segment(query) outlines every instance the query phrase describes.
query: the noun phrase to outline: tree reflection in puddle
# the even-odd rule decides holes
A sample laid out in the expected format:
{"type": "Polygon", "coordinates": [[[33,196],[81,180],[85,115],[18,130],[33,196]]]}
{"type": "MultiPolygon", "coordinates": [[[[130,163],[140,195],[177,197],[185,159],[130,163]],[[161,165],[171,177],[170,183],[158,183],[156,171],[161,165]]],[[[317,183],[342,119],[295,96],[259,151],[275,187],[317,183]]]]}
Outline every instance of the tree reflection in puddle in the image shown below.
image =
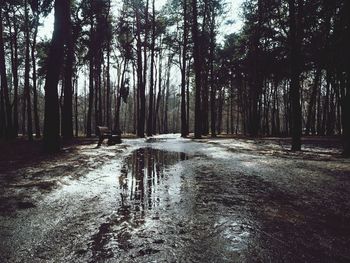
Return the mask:
{"type": "Polygon", "coordinates": [[[160,205],[161,199],[157,190],[161,184],[164,178],[164,174],[167,170],[168,166],[175,164],[179,161],[189,159],[185,153],[171,152],[149,148],[140,148],[133,153],[125,162],[121,171],[121,175],[119,177],[119,184],[121,191],[121,207],[125,209],[133,211],[135,216],[134,221],[139,222],[143,221],[147,210],[150,210],[154,207],[160,205]]]}
{"type": "MultiPolygon", "coordinates": [[[[151,212],[153,208],[163,205],[161,187],[167,187],[166,182],[166,173],[169,167],[177,163],[182,160],[188,160],[187,154],[176,152],[171,152],[150,148],[140,148],[135,151],[125,160],[118,178],[120,193],[120,205],[116,212],[112,214],[108,220],[100,226],[99,231],[92,238],[92,260],[99,260],[113,257],[116,249],[125,250],[133,249],[134,245],[131,241],[133,231],[143,225],[147,216],[147,211],[151,212]]],[[[153,215],[153,220],[156,216],[157,215],[153,215]]]]}

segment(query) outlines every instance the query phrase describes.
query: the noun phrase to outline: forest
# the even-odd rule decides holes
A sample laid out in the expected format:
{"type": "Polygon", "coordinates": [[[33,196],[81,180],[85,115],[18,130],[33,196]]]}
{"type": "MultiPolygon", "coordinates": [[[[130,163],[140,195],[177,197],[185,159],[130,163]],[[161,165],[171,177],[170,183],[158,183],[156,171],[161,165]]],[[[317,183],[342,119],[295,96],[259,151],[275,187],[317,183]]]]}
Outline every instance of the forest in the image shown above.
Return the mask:
{"type": "Polygon", "coordinates": [[[0,0],[0,262],[44,263],[49,262],[115,262],[126,263],[163,262],[223,263],[242,262],[350,262],[350,31],[350,0],[0,0]]]}
{"type": "Polygon", "coordinates": [[[58,151],[62,140],[68,140],[76,136],[95,136],[97,126],[107,126],[115,132],[132,133],[142,138],[147,135],[181,132],[183,138],[194,132],[195,139],[209,135],[213,137],[222,133],[247,135],[252,137],[271,136],[292,136],[292,150],[301,150],[301,136],[314,135],[342,135],[345,155],[349,155],[349,109],[350,105],[349,78],[349,2],[344,0],[317,0],[313,1],[291,0],[245,0],[240,15],[243,25],[239,31],[224,36],[218,31],[224,22],[228,26],[236,22],[226,18],[235,10],[227,11],[227,3],[223,0],[175,0],[167,2],[156,9],[156,0],[124,0],[117,3],[111,0],[71,1],[27,0],[1,0],[0,61],[1,70],[0,137],[9,141],[21,135],[30,140],[43,136],[44,146],[47,151],[58,151]],[[38,38],[38,33],[44,18],[54,11],[54,29],[51,39],[38,38]]]}

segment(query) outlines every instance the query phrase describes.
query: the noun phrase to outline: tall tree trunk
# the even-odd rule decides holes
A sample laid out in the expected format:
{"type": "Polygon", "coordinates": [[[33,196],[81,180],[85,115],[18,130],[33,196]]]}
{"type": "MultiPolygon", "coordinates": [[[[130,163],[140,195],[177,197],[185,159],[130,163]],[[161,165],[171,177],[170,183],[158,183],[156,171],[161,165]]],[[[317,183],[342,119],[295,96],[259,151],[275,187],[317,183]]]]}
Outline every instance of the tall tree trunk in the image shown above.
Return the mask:
{"type": "Polygon", "coordinates": [[[164,112],[163,131],[166,135],[169,132],[168,127],[168,103],[170,92],[170,74],[171,60],[172,60],[170,55],[169,54],[168,62],[168,66],[166,83],[165,88],[164,105],[164,112]]]}
{"type": "Polygon", "coordinates": [[[32,76],[33,82],[33,100],[34,116],[34,120],[35,128],[36,138],[40,138],[41,136],[40,126],[38,110],[38,103],[37,84],[37,80],[36,61],[35,55],[36,47],[36,41],[38,29],[39,21],[39,15],[40,14],[36,13],[35,21],[35,25],[33,37],[32,50],[31,57],[32,55],[32,60],[33,72],[32,76]]]}
{"type": "MultiPolygon", "coordinates": [[[[79,115],[78,110],[78,76],[76,77],[75,86],[75,137],[78,137],[79,130],[78,115],[79,115]]],[[[74,90],[74,87],[73,88],[74,90]]]]}
{"type": "MultiPolygon", "coordinates": [[[[343,155],[350,158],[350,101],[350,65],[348,62],[346,65],[346,84],[344,92],[344,95],[342,103],[342,115],[343,135],[343,155]]],[[[350,18],[349,14],[350,10],[350,1],[345,1],[344,6],[343,17],[345,24],[346,28],[345,35],[349,37],[350,31],[350,18]]],[[[350,41],[348,37],[344,37],[344,47],[349,47],[350,41]]],[[[349,62],[350,58],[350,53],[348,49],[344,50],[346,55],[346,61],[349,62]]]]}
{"type": "MultiPolygon", "coordinates": [[[[18,76],[18,28],[16,16],[15,11],[13,11],[13,27],[14,31],[12,32],[11,22],[9,14],[5,14],[8,22],[10,34],[11,56],[11,67],[13,79],[14,94],[13,101],[13,136],[16,137],[18,136],[18,87],[19,83],[18,76]]],[[[5,125],[4,121],[2,124],[5,125]]]]}
{"type": "Polygon", "coordinates": [[[5,105],[4,99],[3,92],[4,94],[2,84],[0,87],[0,138],[1,138],[5,137],[6,133],[6,122],[5,105]]]}
{"type": "Polygon", "coordinates": [[[86,134],[87,132],[87,137],[91,137],[92,135],[92,115],[94,96],[94,36],[94,22],[92,14],[90,17],[90,36],[89,57],[89,99],[88,104],[87,123],[87,127],[86,134]]]}
{"type": "Polygon", "coordinates": [[[194,62],[195,82],[195,120],[194,137],[197,139],[201,138],[202,132],[202,123],[201,102],[201,72],[200,51],[200,47],[198,29],[198,25],[197,18],[198,20],[197,9],[197,0],[192,0],[192,36],[194,44],[193,51],[194,62]]]}
{"type": "MultiPolygon", "coordinates": [[[[138,86],[138,100],[139,100],[137,129],[137,136],[141,138],[145,137],[144,136],[145,122],[145,87],[144,78],[143,74],[145,74],[145,69],[143,69],[142,62],[142,52],[141,45],[142,47],[141,36],[141,28],[140,15],[138,10],[136,10],[137,38],[137,64],[138,86]]],[[[146,35],[145,37],[145,42],[146,40],[146,35]]],[[[146,51],[145,54],[146,56],[146,51]]]]}
{"type": "Polygon", "coordinates": [[[26,103],[27,105],[26,100],[25,91],[23,90],[21,98],[21,103],[19,104],[22,104],[22,116],[21,114],[22,120],[22,136],[25,136],[26,134],[26,103]]]}
{"type": "Polygon", "coordinates": [[[349,122],[350,116],[350,71],[348,67],[347,76],[347,81],[345,93],[342,104],[343,109],[342,114],[343,137],[343,155],[347,157],[350,157],[350,120],[349,122]]]}
{"type": "Polygon", "coordinates": [[[184,11],[183,18],[183,41],[182,58],[181,79],[181,136],[185,138],[188,134],[188,130],[186,117],[186,76],[187,72],[186,65],[187,56],[188,34],[188,25],[187,21],[188,17],[187,10],[187,0],[183,0],[183,13],[184,11]]]}
{"type": "Polygon", "coordinates": [[[321,130],[321,135],[325,135],[326,131],[327,121],[328,123],[327,117],[328,119],[329,105],[330,87],[330,73],[328,70],[326,73],[326,90],[325,101],[323,107],[323,112],[321,130]]]}
{"type": "Polygon", "coordinates": [[[107,124],[106,122],[107,127],[111,127],[111,107],[110,103],[111,99],[110,98],[111,94],[110,79],[110,52],[111,42],[112,41],[108,40],[107,49],[107,66],[106,73],[107,89],[106,108],[106,118],[107,124]]]}
{"type": "Polygon", "coordinates": [[[147,136],[152,136],[153,130],[153,107],[154,107],[153,103],[154,95],[153,97],[154,75],[154,67],[155,47],[155,0],[153,0],[152,3],[152,30],[151,51],[151,56],[150,77],[149,98],[149,111],[147,127],[147,136]]]}
{"type": "MultiPolygon", "coordinates": [[[[153,126],[154,132],[155,135],[157,132],[157,122],[160,127],[159,121],[156,120],[159,120],[159,109],[161,100],[162,88],[162,50],[160,50],[159,53],[159,62],[158,80],[158,93],[156,101],[155,114],[155,121],[153,126]]],[[[161,41],[160,42],[161,44],[161,41]]]]}
{"type": "Polygon", "coordinates": [[[209,84],[208,80],[209,74],[209,67],[206,65],[209,64],[207,58],[208,50],[209,48],[207,44],[208,41],[207,36],[207,30],[208,22],[207,22],[210,18],[210,14],[209,10],[212,3],[208,0],[204,0],[203,3],[204,4],[202,16],[203,17],[201,26],[202,30],[198,35],[200,39],[199,40],[200,59],[201,61],[200,65],[201,67],[201,108],[201,131],[202,135],[208,135],[209,131],[209,84]]]}
{"type": "Polygon", "coordinates": [[[68,19],[66,33],[66,56],[64,78],[64,98],[63,103],[62,126],[62,133],[63,139],[69,140],[73,138],[73,78],[74,54],[73,31],[71,19],[69,14],[68,19]]]}
{"type": "Polygon", "coordinates": [[[118,85],[116,93],[116,106],[115,119],[115,123],[114,130],[116,133],[121,131],[120,119],[121,103],[122,96],[121,91],[122,88],[125,84],[125,72],[126,74],[128,60],[126,59],[125,58],[124,63],[121,62],[119,67],[118,68],[118,77],[117,75],[118,82],[117,86],[118,85]]]}
{"type": "Polygon", "coordinates": [[[289,0],[289,16],[290,30],[289,35],[290,55],[289,53],[291,75],[290,88],[291,110],[291,124],[292,146],[292,151],[297,151],[301,150],[302,121],[301,109],[300,100],[300,73],[301,69],[300,56],[300,40],[301,42],[299,31],[300,33],[300,21],[297,22],[297,17],[301,17],[300,10],[302,4],[302,0],[298,0],[298,14],[296,14],[296,7],[295,0],[289,0]]]}
{"type": "Polygon", "coordinates": [[[321,135],[322,124],[321,118],[322,120],[321,114],[322,110],[321,112],[321,89],[318,89],[317,92],[317,105],[316,110],[317,108],[317,114],[316,118],[317,122],[316,131],[317,129],[317,135],[321,135]]]}
{"type": "Polygon", "coordinates": [[[137,132],[137,122],[138,116],[137,118],[138,110],[138,95],[137,91],[136,86],[137,79],[135,71],[135,67],[134,62],[132,66],[133,72],[133,133],[136,134],[137,132]]]}
{"type": "Polygon", "coordinates": [[[210,64],[210,99],[211,119],[211,137],[216,137],[216,87],[214,81],[214,67],[215,37],[215,8],[216,7],[212,6],[211,16],[210,35],[210,58],[209,56],[210,64]]]}
{"type": "Polygon", "coordinates": [[[70,12],[70,1],[55,0],[54,9],[55,7],[55,17],[54,28],[48,59],[48,64],[45,88],[45,112],[44,135],[44,149],[49,152],[54,152],[60,150],[60,138],[59,131],[60,127],[59,112],[59,107],[57,87],[59,80],[60,71],[63,63],[64,53],[64,46],[70,12]]]}
{"type": "Polygon", "coordinates": [[[29,9],[28,5],[28,1],[26,0],[25,3],[25,63],[24,84],[24,90],[27,106],[27,130],[28,138],[29,140],[33,140],[32,124],[32,117],[31,102],[30,81],[30,76],[29,78],[30,70],[30,34],[28,9],[29,9]]]}
{"type": "Polygon", "coordinates": [[[258,135],[260,131],[259,100],[263,86],[262,65],[261,53],[262,53],[260,42],[261,42],[262,26],[262,17],[263,13],[262,4],[263,0],[257,0],[257,13],[258,19],[257,23],[253,28],[254,32],[252,36],[251,45],[250,50],[251,48],[250,60],[252,65],[251,76],[249,76],[249,106],[247,114],[248,114],[248,123],[247,128],[249,135],[254,137],[258,135]]]}
{"type": "Polygon", "coordinates": [[[230,133],[233,134],[234,130],[234,108],[233,106],[234,102],[233,104],[234,98],[234,90],[233,79],[231,79],[230,96],[230,133]]]}
{"type": "Polygon", "coordinates": [[[120,114],[121,102],[120,85],[118,85],[117,89],[116,100],[116,104],[115,119],[114,132],[118,132],[121,131],[120,120],[120,114]]]}
{"type": "Polygon", "coordinates": [[[222,130],[222,125],[223,111],[225,99],[225,90],[223,89],[219,92],[219,96],[218,113],[217,129],[217,133],[220,134],[221,134],[222,130]]]}
{"type": "Polygon", "coordinates": [[[186,89],[187,96],[186,100],[187,106],[186,104],[186,109],[187,119],[186,117],[187,123],[187,135],[189,134],[190,130],[190,97],[190,72],[191,70],[190,66],[191,64],[189,59],[187,70],[187,74],[186,89]]]}

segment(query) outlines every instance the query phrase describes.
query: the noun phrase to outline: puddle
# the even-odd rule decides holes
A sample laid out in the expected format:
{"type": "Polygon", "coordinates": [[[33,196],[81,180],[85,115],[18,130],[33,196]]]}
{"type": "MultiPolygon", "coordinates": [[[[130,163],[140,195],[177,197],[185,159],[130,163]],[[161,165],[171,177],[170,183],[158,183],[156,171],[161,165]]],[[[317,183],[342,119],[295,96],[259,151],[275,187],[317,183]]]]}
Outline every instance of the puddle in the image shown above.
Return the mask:
{"type": "Polygon", "coordinates": [[[118,179],[119,187],[121,191],[120,195],[122,207],[131,209],[138,213],[142,218],[144,215],[146,210],[150,210],[155,206],[160,205],[161,199],[158,194],[157,189],[162,183],[165,174],[170,166],[189,158],[185,153],[171,152],[150,148],[142,148],[135,151],[131,156],[127,158],[121,170],[121,174],[118,179]]]}
{"type": "MultiPolygon", "coordinates": [[[[149,221],[155,221],[159,220],[159,213],[151,211],[158,207],[166,208],[169,201],[168,197],[164,198],[164,190],[168,191],[170,175],[168,173],[172,166],[184,160],[189,159],[187,154],[180,152],[172,152],[149,148],[141,148],[134,151],[130,156],[126,158],[117,181],[119,188],[119,205],[111,216],[100,227],[98,232],[92,238],[92,261],[108,259],[114,256],[116,250],[127,251],[134,248],[135,244],[131,240],[139,228],[149,221]]],[[[144,250],[139,250],[136,256],[140,256],[157,253],[157,250],[149,248],[144,248],[144,250]]],[[[154,243],[162,244],[163,240],[158,241],[154,243]]]]}

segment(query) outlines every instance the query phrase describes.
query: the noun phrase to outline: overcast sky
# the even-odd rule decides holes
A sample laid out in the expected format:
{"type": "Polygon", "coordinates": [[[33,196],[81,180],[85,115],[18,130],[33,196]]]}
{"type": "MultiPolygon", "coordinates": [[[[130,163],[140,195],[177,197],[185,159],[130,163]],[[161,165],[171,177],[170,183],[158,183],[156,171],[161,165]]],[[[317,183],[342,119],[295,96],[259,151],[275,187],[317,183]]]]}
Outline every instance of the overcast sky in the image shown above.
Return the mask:
{"type": "MultiPolygon", "coordinates": [[[[235,22],[234,24],[230,25],[224,25],[224,23],[221,24],[223,24],[219,29],[219,34],[220,34],[218,38],[219,42],[222,40],[224,35],[227,34],[239,31],[242,27],[242,23],[240,17],[240,7],[243,1],[244,0],[226,0],[228,3],[227,8],[228,8],[226,16],[226,20],[234,20],[235,22]]],[[[39,37],[44,38],[48,38],[49,40],[52,36],[53,27],[54,21],[54,17],[52,12],[45,20],[44,18],[43,24],[44,25],[39,28],[39,37]]],[[[162,7],[166,1],[167,0],[156,0],[155,2],[158,9],[162,7]]],[[[116,0],[112,0],[112,3],[117,3],[117,1],[116,0]]]]}

